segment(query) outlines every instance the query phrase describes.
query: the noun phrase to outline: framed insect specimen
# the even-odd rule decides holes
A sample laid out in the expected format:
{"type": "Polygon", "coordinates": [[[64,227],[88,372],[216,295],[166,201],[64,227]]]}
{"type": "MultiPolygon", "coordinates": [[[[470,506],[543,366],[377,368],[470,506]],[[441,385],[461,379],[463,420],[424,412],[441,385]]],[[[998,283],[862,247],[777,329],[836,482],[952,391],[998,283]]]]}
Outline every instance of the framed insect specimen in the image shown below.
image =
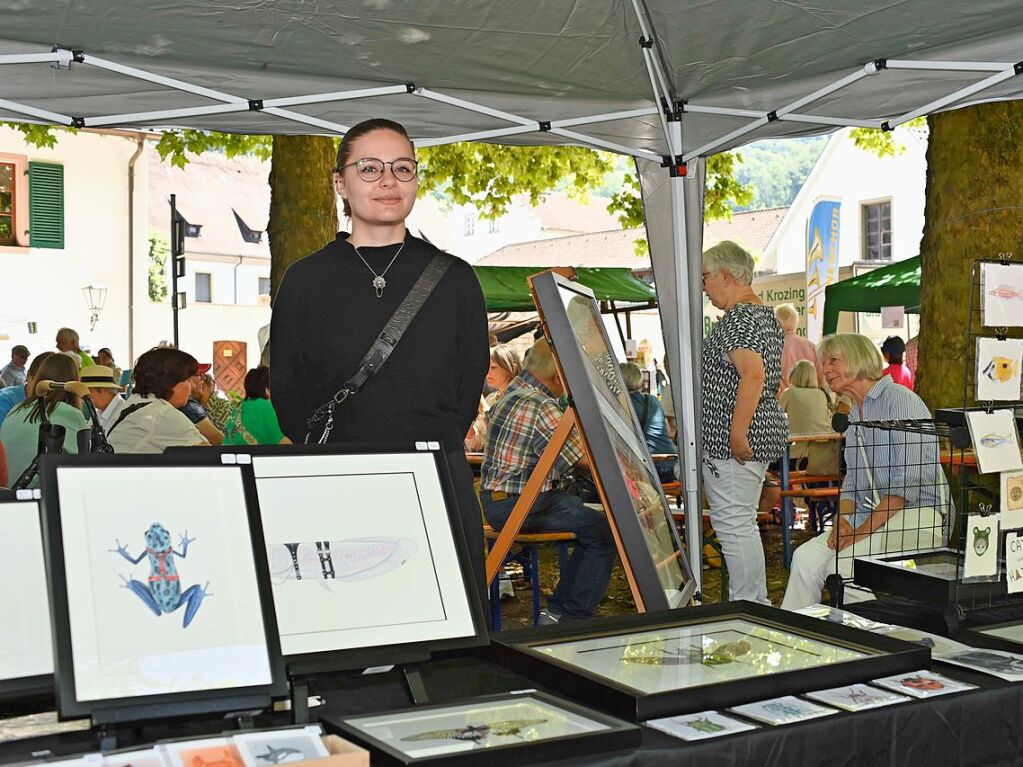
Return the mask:
{"type": "Polygon", "coordinates": [[[292,675],[427,660],[432,652],[484,646],[490,641],[451,489],[444,452],[405,444],[386,446],[359,445],[222,447],[217,450],[226,460],[252,462],[282,650],[292,675]]]}
{"type": "Polygon", "coordinates": [[[608,712],[631,721],[717,709],[813,689],[865,681],[879,675],[919,667],[929,660],[929,648],[762,605],[742,601],[696,607],[681,611],[666,611],[502,633],[491,648],[497,660],[575,699],[591,701],[608,712]]]}
{"type": "Polygon", "coordinates": [[[98,724],[263,706],[287,693],[254,483],[250,467],[223,464],[217,455],[198,450],[189,455],[48,455],[42,465],[44,540],[51,585],[57,703],[62,718],[89,716],[98,724]]]}
{"type": "Polygon", "coordinates": [[[17,629],[0,633],[0,701],[8,703],[53,695],[53,674],[52,637],[40,520],[39,490],[10,491],[0,490],[0,516],[3,520],[3,534],[0,538],[0,607],[7,616],[17,616],[17,629]]]}
{"type": "Polygon", "coordinates": [[[458,765],[488,767],[502,767],[632,748],[640,743],[640,731],[638,727],[556,697],[532,691],[469,699],[455,703],[424,706],[372,715],[324,721],[324,727],[371,749],[374,765],[458,765]]]}

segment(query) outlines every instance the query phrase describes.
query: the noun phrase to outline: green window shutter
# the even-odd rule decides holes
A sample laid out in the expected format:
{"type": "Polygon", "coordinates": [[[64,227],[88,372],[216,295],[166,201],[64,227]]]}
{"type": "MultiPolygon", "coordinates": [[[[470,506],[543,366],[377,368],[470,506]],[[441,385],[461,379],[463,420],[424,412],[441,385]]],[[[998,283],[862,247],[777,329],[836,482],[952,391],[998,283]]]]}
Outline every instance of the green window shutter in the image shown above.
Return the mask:
{"type": "Polygon", "coordinates": [[[52,248],[64,248],[64,169],[62,165],[29,161],[29,247],[52,248]]]}

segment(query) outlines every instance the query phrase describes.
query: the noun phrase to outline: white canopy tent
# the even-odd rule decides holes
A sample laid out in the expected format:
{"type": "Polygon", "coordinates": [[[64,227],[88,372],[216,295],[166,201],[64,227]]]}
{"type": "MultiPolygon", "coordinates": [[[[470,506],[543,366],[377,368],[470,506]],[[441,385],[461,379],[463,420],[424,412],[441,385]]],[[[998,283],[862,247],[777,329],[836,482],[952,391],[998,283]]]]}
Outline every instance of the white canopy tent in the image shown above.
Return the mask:
{"type": "MultiPolygon", "coordinates": [[[[702,306],[699,258],[702,232],[702,157],[758,139],[812,133],[840,126],[893,127],[918,115],[986,100],[1020,98],[1023,4],[1006,0],[885,0],[873,4],[855,0],[592,0],[588,2],[456,0],[444,3],[404,0],[186,0],[146,5],[102,0],[0,0],[0,119],[93,127],[184,127],[230,132],[339,134],[366,116],[385,116],[405,123],[419,146],[474,140],[519,144],[578,144],[632,155],[640,171],[651,251],[679,421],[687,509],[700,509],[698,412],[702,306]]],[[[688,540],[700,541],[700,514],[688,514],[688,540]]],[[[701,545],[689,546],[694,572],[699,574],[701,545]]]]}

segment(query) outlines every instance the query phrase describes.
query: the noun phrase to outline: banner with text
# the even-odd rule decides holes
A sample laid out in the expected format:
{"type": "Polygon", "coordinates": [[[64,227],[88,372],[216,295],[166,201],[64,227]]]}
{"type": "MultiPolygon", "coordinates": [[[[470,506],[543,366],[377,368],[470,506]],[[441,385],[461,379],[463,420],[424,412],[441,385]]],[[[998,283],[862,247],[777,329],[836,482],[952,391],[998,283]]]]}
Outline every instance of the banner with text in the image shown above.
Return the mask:
{"type": "Polygon", "coordinates": [[[838,281],[840,220],[841,201],[822,199],[816,202],[807,223],[806,256],[806,275],[807,339],[816,344],[821,341],[825,292],[825,287],[838,281]]]}

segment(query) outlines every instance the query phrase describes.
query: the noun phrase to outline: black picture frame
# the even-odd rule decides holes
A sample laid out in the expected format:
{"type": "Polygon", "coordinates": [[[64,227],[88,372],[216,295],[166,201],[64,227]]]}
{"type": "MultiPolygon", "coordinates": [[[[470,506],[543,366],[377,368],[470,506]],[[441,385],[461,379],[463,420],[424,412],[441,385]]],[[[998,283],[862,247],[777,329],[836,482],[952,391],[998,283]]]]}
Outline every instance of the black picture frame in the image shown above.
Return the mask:
{"type": "MultiPolygon", "coordinates": [[[[51,597],[51,618],[53,629],[56,697],[59,717],[63,719],[90,717],[95,725],[107,725],[187,715],[195,715],[263,708],[269,706],[273,699],[287,697],[288,687],[272,602],[258,504],[251,467],[223,463],[220,456],[204,450],[195,450],[189,454],[173,455],[60,454],[43,456],[41,462],[43,535],[51,597]],[[60,494],[61,470],[91,468],[109,472],[109,481],[117,481],[117,470],[176,468],[215,467],[223,471],[237,473],[244,496],[248,534],[230,542],[251,545],[270,680],[262,685],[88,700],[80,699],[76,685],[60,494]]],[[[139,501],[141,512],[146,501],[143,497],[139,501]]]]}
{"type": "MultiPolygon", "coordinates": [[[[456,502],[445,452],[439,443],[420,442],[412,444],[406,443],[299,445],[266,445],[220,446],[206,451],[221,456],[247,456],[249,460],[257,460],[260,456],[301,460],[301,456],[379,456],[429,453],[433,458],[447,511],[447,517],[451,532],[474,630],[473,634],[455,638],[399,643],[393,643],[385,631],[380,632],[379,644],[364,647],[285,655],[288,673],[293,677],[390,665],[404,665],[429,660],[433,654],[473,650],[489,646],[489,637],[485,613],[480,599],[456,502]]],[[[167,451],[169,455],[187,454],[194,448],[174,448],[167,451]]],[[[256,476],[257,498],[259,480],[256,476]]]]}
{"type": "Polygon", "coordinates": [[[641,743],[641,732],[639,727],[565,699],[533,690],[464,699],[460,701],[422,706],[353,717],[323,719],[322,723],[326,730],[351,740],[371,751],[374,765],[404,766],[409,765],[456,765],[460,767],[505,767],[635,748],[641,743]],[[520,743],[418,757],[412,757],[350,724],[347,719],[358,720],[407,714],[416,715],[474,704],[517,702],[529,699],[564,710],[568,713],[583,717],[607,728],[599,731],[539,740],[525,740],[520,743]]]}
{"type": "Polygon", "coordinates": [[[582,433],[591,458],[594,477],[607,499],[608,513],[620,541],[623,563],[637,590],[645,610],[658,611],[687,605],[698,587],[642,432],[592,291],[551,271],[530,278],[534,295],[582,433]],[[586,322],[586,338],[581,338],[575,326],[586,322]],[[601,360],[603,370],[592,360],[601,360]],[[580,319],[573,324],[573,313],[580,319]]]}
{"type": "Polygon", "coordinates": [[[739,601],[668,611],[632,615],[507,632],[494,639],[491,652],[495,660],[573,699],[582,700],[615,716],[632,721],[718,709],[791,694],[846,685],[928,667],[930,648],[752,602],[739,601]],[[699,625],[726,620],[741,620],[865,654],[869,657],[793,670],[648,693],[547,655],[535,649],[541,646],[605,637],[627,636],[647,631],[699,625]]]}
{"type": "MultiPolygon", "coordinates": [[[[40,708],[47,707],[52,704],[54,692],[54,675],[51,669],[50,673],[32,674],[25,676],[15,676],[9,675],[0,679],[0,705],[21,709],[27,705],[33,705],[38,702],[40,708]]],[[[41,493],[38,489],[17,491],[0,489],[0,519],[7,520],[10,512],[28,513],[34,515],[39,526],[37,541],[40,547],[40,556],[45,557],[42,545],[41,493]]],[[[21,583],[27,579],[38,579],[45,585],[46,577],[45,561],[37,574],[23,573],[21,583]]],[[[49,598],[44,602],[32,606],[46,614],[49,621],[49,598]]],[[[52,670],[52,638],[45,646],[45,650],[51,653],[50,666],[52,670]]],[[[5,524],[4,537],[11,536],[10,526],[5,524]]],[[[15,615],[4,605],[0,605],[6,615],[15,615]]],[[[31,543],[14,541],[15,546],[20,547],[31,543]]]]}
{"type": "Polygon", "coordinates": [[[1023,655],[1023,616],[1013,620],[992,623],[972,624],[952,632],[950,638],[977,648],[1009,652],[1023,655]],[[992,629],[1006,628],[1010,626],[1020,627],[1019,640],[987,633],[992,629]]]}
{"type": "MultiPolygon", "coordinates": [[[[890,594],[938,606],[943,606],[966,600],[988,600],[1006,593],[1006,584],[1000,580],[963,582],[962,577],[964,570],[962,552],[952,548],[943,547],[918,551],[855,557],[853,564],[853,579],[855,583],[877,592],[890,594]],[[940,574],[929,569],[927,565],[942,565],[956,568],[952,573],[940,574]],[[917,568],[908,568],[897,563],[913,559],[917,564],[917,568]]],[[[1000,558],[1001,567],[1005,562],[1000,558]]]]}

